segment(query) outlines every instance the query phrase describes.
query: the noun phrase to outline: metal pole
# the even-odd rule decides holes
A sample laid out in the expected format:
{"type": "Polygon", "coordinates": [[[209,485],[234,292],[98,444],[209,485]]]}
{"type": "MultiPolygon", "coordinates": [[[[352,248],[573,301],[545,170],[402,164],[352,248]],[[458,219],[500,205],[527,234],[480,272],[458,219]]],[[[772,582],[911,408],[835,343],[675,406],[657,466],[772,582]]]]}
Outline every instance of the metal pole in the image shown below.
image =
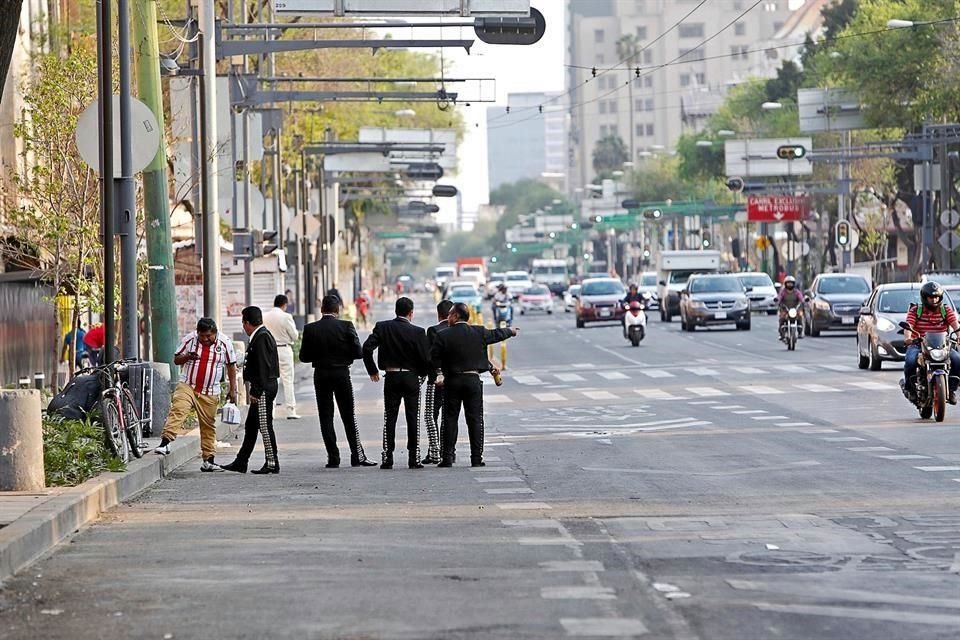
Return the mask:
{"type": "MultiPolygon", "coordinates": [[[[945,142],[940,144],[940,178],[941,182],[940,197],[940,204],[941,220],[944,220],[943,215],[949,208],[950,198],[950,172],[948,155],[948,146],[945,142]]],[[[948,268],[952,269],[953,263],[953,258],[952,243],[950,243],[950,248],[944,248],[943,253],[945,258],[944,263],[948,268]]],[[[943,224],[942,228],[947,228],[943,224]]]]}
{"type": "Polygon", "coordinates": [[[114,239],[115,207],[113,188],[114,161],[113,152],[112,47],[112,31],[111,0],[98,0],[97,5],[98,22],[99,136],[100,171],[102,212],[101,217],[101,232],[103,251],[103,275],[104,299],[103,322],[105,333],[105,345],[104,360],[111,354],[112,345],[116,343],[115,312],[115,266],[114,239]]]}
{"type": "MultiPolygon", "coordinates": [[[[131,87],[132,83],[129,14],[129,0],[118,0],[118,59],[120,99],[119,110],[121,154],[121,177],[115,183],[117,187],[119,217],[118,232],[120,236],[120,256],[122,344],[121,354],[125,358],[139,358],[139,342],[137,264],[136,206],[132,159],[132,142],[131,87]]],[[[113,345],[107,345],[109,354],[113,345]]]]}
{"type": "Polygon", "coordinates": [[[324,293],[330,288],[330,284],[328,280],[328,258],[327,260],[329,237],[328,239],[329,224],[327,219],[325,203],[325,183],[324,156],[321,155],[319,164],[318,177],[318,203],[319,215],[321,223],[319,236],[320,248],[320,283],[321,289],[324,293]]]}
{"type": "Polygon", "coordinates": [[[931,158],[933,149],[929,139],[929,127],[925,124],[923,128],[924,145],[923,150],[924,159],[923,166],[923,201],[921,269],[925,271],[929,269],[931,261],[932,235],[932,169],[931,158]]]}
{"type": "Polygon", "coordinates": [[[221,315],[221,286],[220,243],[217,162],[216,150],[218,137],[216,112],[217,100],[216,90],[215,13],[215,0],[200,0],[198,22],[200,32],[201,66],[201,159],[204,167],[202,188],[203,200],[202,216],[203,220],[203,254],[202,258],[203,274],[203,315],[212,318],[219,323],[221,315]]]}
{"type": "MultiPolygon", "coordinates": [[[[252,230],[251,217],[251,192],[250,169],[250,158],[251,154],[250,143],[249,110],[244,110],[241,115],[242,119],[243,154],[243,191],[244,229],[252,230]]],[[[253,302],[253,256],[248,259],[244,260],[244,296],[245,306],[251,306],[253,302]]],[[[253,253],[255,256],[257,252],[255,246],[253,253]]]]}

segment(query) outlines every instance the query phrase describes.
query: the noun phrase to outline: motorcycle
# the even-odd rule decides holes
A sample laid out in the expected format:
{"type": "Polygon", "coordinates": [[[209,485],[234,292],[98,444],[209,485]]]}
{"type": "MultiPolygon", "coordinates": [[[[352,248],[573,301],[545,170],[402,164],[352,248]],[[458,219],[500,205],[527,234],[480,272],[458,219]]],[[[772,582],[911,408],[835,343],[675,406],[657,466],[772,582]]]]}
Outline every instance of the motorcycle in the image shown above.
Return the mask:
{"type": "Polygon", "coordinates": [[[493,314],[494,324],[499,328],[509,327],[512,325],[513,315],[513,309],[511,304],[506,301],[496,301],[494,304],[494,310],[493,314]]]}
{"type": "Polygon", "coordinates": [[[624,338],[630,341],[633,347],[638,347],[640,342],[644,339],[646,326],[646,316],[643,305],[636,301],[626,304],[626,313],[624,317],[624,324],[623,328],[624,338]]]}
{"type": "Polygon", "coordinates": [[[799,311],[796,307],[786,308],[786,316],[783,328],[781,340],[786,344],[789,351],[795,351],[800,332],[800,315],[799,311]]]}
{"type": "MultiPolygon", "coordinates": [[[[902,382],[903,393],[917,408],[922,419],[928,419],[932,416],[938,422],[944,421],[949,392],[951,373],[950,368],[951,364],[950,355],[952,350],[956,345],[956,336],[943,332],[926,333],[920,343],[920,353],[911,396],[910,381],[902,382]]],[[[905,330],[911,329],[906,322],[901,322],[899,326],[905,330]]]]}

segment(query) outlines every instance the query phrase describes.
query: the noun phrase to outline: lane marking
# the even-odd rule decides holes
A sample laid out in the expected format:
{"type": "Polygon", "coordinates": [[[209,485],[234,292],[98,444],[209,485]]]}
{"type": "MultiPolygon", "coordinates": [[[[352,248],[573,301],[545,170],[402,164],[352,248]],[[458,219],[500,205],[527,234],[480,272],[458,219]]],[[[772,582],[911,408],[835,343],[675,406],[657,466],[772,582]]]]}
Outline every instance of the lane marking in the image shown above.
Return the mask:
{"type": "Polygon", "coordinates": [[[900,387],[899,386],[873,381],[859,381],[857,382],[847,382],[848,385],[867,390],[888,390],[900,387]]]}
{"type": "Polygon", "coordinates": [[[591,399],[598,400],[615,400],[619,399],[618,396],[607,391],[582,391],[581,393],[587,397],[591,399]]]}
{"type": "Polygon", "coordinates": [[[584,544],[571,537],[548,538],[538,537],[521,537],[518,541],[519,545],[530,546],[562,546],[579,547],[584,544]]]}
{"type": "Polygon", "coordinates": [[[880,446],[867,446],[863,447],[848,447],[847,450],[854,452],[872,452],[889,451],[893,451],[894,449],[888,447],[880,446]]]}
{"type": "Polygon", "coordinates": [[[782,420],[788,419],[788,416],[752,416],[751,419],[759,421],[782,420]]]}
{"type": "Polygon", "coordinates": [[[601,572],[606,571],[603,563],[599,561],[583,560],[555,560],[551,561],[540,562],[539,565],[542,570],[549,572],[564,572],[568,571],[575,572],[601,572]]]}
{"type": "Polygon", "coordinates": [[[687,389],[692,393],[702,397],[713,397],[728,396],[730,393],[711,387],[691,387],[687,389]]]}
{"type": "Polygon", "coordinates": [[[767,386],[740,386],[739,388],[751,393],[759,395],[780,395],[784,393],[782,390],[767,386]]]}
{"type": "Polygon", "coordinates": [[[845,372],[854,371],[853,367],[847,365],[833,364],[821,364],[820,367],[833,371],[841,372],[845,372]]]}
{"type": "Polygon", "coordinates": [[[668,371],[657,369],[641,369],[640,373],[651,378],[672,378],[676,376],[668,371]]]}
{"type": "Polygon", "coordinates": [[[541,587],[541,597],[545,599],[563,599],[586,600],[613,600],[617,597],[614,589],[610,587],[596,586],[585,586],[573,585],[569,586],[541,587]]]}
{"type": "Polygon", "coordinates": [[[567,400],[564,396],[558,393],[533,393],[532,396],[536,399],[542,402],[561,402],[567,400]]]}
{"type": "Polygon", "coordinates": [[[561,618],[560,622],[568,637],[630,637],[648,634],[648,630],[639,619],[621,618],[561,618]]]}
{"type": "Polygon", "coordinates": [[[574,373],[558,373],[554,375],[557,379],[563,382],[579,382],[586,381],[584,377],[574,373]]]}
{"type": "Polygon", "coordinates": [[[687,398],[675,396],[665,391],[658,389],[634,389],[634,393],[646,399],[653,400],[682,400],[687,398]]]}
{"type": "Polygon", "coordinates": [[[529,385],[540,385],[544,384],[542,380],[536,376],[530,375],[522,375],[518,376],[513,376],[513,380],[520,384],[529,385]]]}
{"type": "Polygon", "coordinates": [[[509,396],[501,395],[487,395],[484,399],[491,404],[502,404],[513,403],[513,400],[509,396]]]}
{"type": "Polygon", "coordinates": [[[795,387],[802,390],[813,393],[837,393],[841,391],[840,389],[819,384],[796,384],[795,387]]]}
{"type": "Polygon", "coordinates": [[[495,505],[502,510],[549,510],[553,508],[549,505],[542,502],[516,502],[512,503],[499,503],[495,505]]]}
{"type": "Polygon", "coordinates": [[[596,374],[604,379],[611,380],[626,380],[630,379],[628,376],[618,371],[600,371],[596,374]]]}
{"type": "Polygon", "coordinates": [[[960,626],[960,616],[956,616],[944,614],[914,612],[899,610],[886,610],[875,608],[871,609],[836,606],[779,604],[772,603],[755,602],[754,606],[763,611],[799,614],[821,617],[829,616],[865,620],[915,624],[928,624],[942,626],[960,626]]]}
{"type": "Polygon", "coordinates": [[[774,426],[783,427],[802,427],[813,426],[813,424],[808,422],[785,422],[781,423],[778,423],[774,426]]]}
{"type": "Polygon", "coordinates": [[[923,471],[929,472],[960,471],[960,466],[917,466],[913,468],[923,471]]]}
{"type": "Polygon", "coordinates": [[[716,403],[716,400],[703,400],[699,401],[692,401],[688,402],[688,405],[697,406],[710,406],[716,403]]]}
{"type": "Polygon", "coordinates": [[[704,377],[708,376],[715,377],[720,375],[719,372],[713,369],[705,368],[687,368],[685,370],[695,375],[704,377]]]}
{"type": "Polygon", "coordinates": [[[763,375],[766,373],[764,370],[754,367],[729,367],[734,371],[750,375],[763,375]]]}
{"type": "Polygon", "coordinates": [[[713,408],[723,410],[741,409],[746,408],[742,405],[718,405],[713,408]]]}
{"type": "MultiPolygon", "coordinates": [[[[764,410],[760,410],[754,409],[752,410],[737,410],[732,412],[733,414],[738,415],[764,414],[768,412],[764,410]]],[[[782,417],[781,419],[786,419],[786,417],[782,417]]]]}
{"type": "Polygon", "coordinates": [[[528,494],[534,494],[534,490],[527,487],[518,487],[512,488],[491,488],[485,489],[485,493],[492,495],[528,494]]]}
{"type": "Polygon", "coordinates": [[[894,455],[887,455],[877,456],[877,457],[890,460],[912,460],[931,459],[931,456],[920,455],[916,454],[898,454],[894,455]]]}
{"type": "Polygon", "coordinates": [[[790,373],[811,373],[812,369],[797,365],[788,364],[784,365],[772,365],[772,368],[785,372],[790,373]]]}
{"type": "Polygon", "coordinates": [[[493,456],[484,456],[484,461],[489,462],[501,462],[501,458],[493,456]]]}
{"type": "Polygon", "coordinates": [[[473,479],[479,483],[497,483],[520,482],[524,481],[521,477],[515,476],[489,476],[487,477],[477,477],[473,479]]]}
{"type": "Polygon", "coordinates": [[[864,438],[848,436],[842,436],[840,437],[827,437],[821,439],[829,442],[861,442],[866,440],[864,438]]]}
{"type": "MultiPolygon", "coordinates": [[[[495,442],[491,443],[486,443],[485,445],[486,447],[509,446],[514,446],[514,443],[510,442],[495,442]]],[[[486,458],[487,460],[491,460],[491,458],[486,458]]]]}

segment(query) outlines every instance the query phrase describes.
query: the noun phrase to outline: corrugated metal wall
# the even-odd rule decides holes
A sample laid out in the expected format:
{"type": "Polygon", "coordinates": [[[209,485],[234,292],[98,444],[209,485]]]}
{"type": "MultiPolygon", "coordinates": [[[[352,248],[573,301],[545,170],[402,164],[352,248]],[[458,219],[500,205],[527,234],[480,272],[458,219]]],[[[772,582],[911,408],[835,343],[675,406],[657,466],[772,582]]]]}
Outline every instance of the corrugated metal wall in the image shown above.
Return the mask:
{"type": "Polygon", "coordinates": [[[0,386],[14,385],[21,376],[28,376],[32,379],[34,372],[44,372],[48,382],[57,374],[52,354],[54,336],[54,307],[51,297],[51,290],[37,282],[8,282],[0,282],[0,386]]]}

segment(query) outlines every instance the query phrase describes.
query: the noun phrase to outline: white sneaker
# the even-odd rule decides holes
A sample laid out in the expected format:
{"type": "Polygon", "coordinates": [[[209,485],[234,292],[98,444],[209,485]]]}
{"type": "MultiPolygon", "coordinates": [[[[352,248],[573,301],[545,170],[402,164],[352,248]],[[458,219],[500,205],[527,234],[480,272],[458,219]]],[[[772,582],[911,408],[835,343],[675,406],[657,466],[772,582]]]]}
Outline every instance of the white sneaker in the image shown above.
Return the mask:
{"type": "Polygon", "coordinates": [[[165,456],[170,454],[169,445],[162,445],[164,446],[159,446],[154,449],[154,454],[165,456]]]}
{"type": "Polygon", "coordinates": [[[203,472],[222,472],[225,470],[218,465],[214,463],[204,460],[201,465],[200,470],[203,472]]]}
{"type": "Polygon", "coordinates": [[[291,412],[287,412],[286,419],[290,420],[301,419],[301,416],[294,411],[291,412]]]}

